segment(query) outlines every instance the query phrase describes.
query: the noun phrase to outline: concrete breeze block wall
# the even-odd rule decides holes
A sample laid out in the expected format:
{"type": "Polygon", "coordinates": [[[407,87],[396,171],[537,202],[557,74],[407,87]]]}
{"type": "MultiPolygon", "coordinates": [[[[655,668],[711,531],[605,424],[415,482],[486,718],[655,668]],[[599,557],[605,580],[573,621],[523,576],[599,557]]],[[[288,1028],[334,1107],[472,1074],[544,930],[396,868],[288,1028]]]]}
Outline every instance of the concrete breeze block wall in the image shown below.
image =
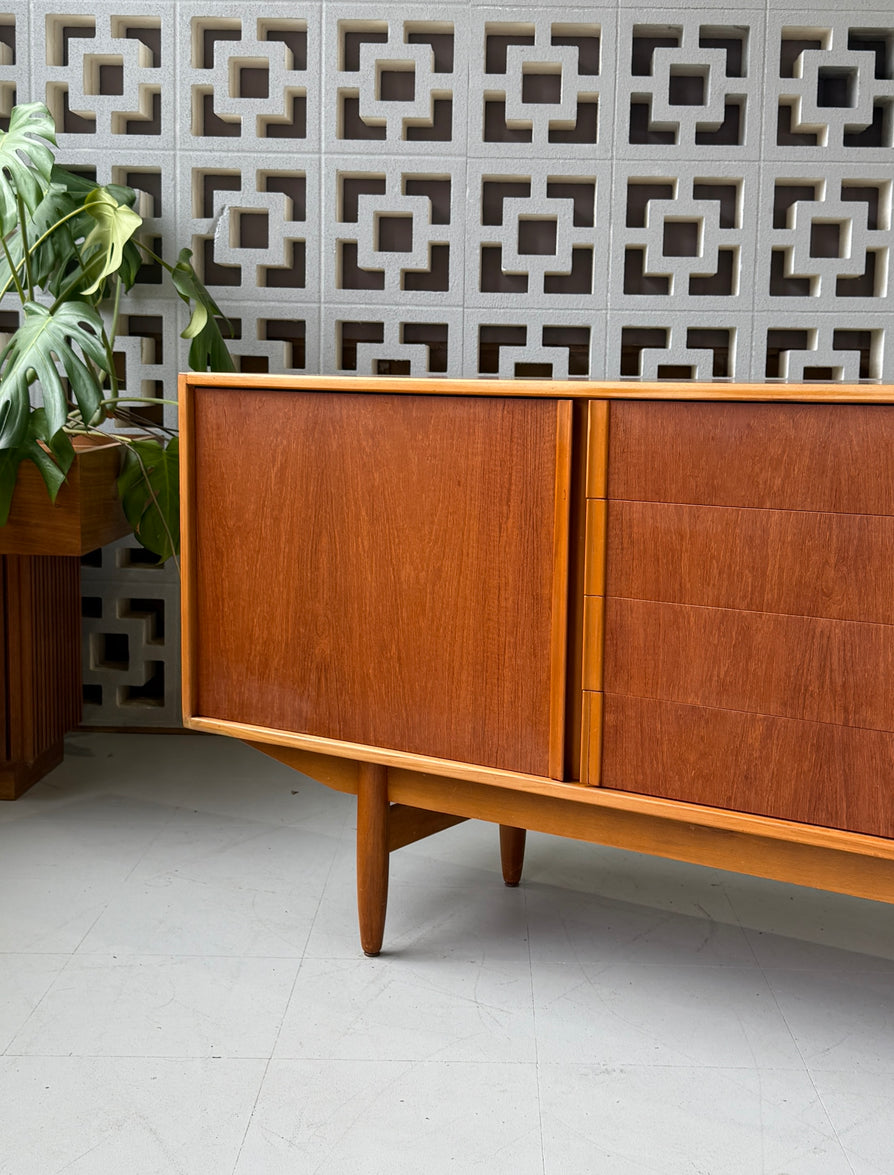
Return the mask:
{"type": "MultiPolygon", "coordinates": [[[[699,0],[665,9],[623,4],[570,7],[557,3],[493,6],[446,0],[436,6],[321,2],[246,4],[161,0],[154,6],[97,0],[92,5],[15,0],[0,11],[0,115],[18,101],[44,99],[58,118],[62,162],[99,179],[136,187],[148,230],[170,254],[189,244],[208,285],[235,325],[234,353],[242,371],[570,378],[890,381],[894,376],[890,310],[892,143],[894,136],[894,6],[885,0],[850,9],[829,0],[795,11],[777,0],[743,0],[735,11],[699,0]]],[[[178,586],[173,568],[158,569],[128,540],[87,558],[83,569],[86,723],[109,726],[174,726],[179,722],[178,586]]],[[[185,361],[182,306],[150,271],[128,303],[118,348],[126,389],[159,398],[176,396],[176,374],[185,361]]],[[[16,325],[15,306],[0,304],[0,332],[16,325]]],[[[176,409],[159,403],[156,418],[172,424],[176,409]]]]}

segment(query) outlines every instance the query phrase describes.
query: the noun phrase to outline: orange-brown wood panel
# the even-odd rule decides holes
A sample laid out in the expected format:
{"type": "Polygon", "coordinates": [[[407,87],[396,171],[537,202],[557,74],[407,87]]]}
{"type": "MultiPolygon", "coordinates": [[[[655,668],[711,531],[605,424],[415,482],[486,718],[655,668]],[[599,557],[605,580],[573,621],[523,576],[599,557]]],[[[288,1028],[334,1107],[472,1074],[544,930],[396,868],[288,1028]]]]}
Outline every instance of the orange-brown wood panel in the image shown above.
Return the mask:
{"type": "Polygon", "coordinates": [[[190,539],[191,646],[196,652],[189,690],[201,715],[537,774],[562,775],[567,601],[567,537],[570,484],[571,405],[566,401],[401,396],[198,388],[195,393],[194,479],[196,532],[190,539]]]}
{"type": "Polygon", "coordinates": [[[880,516],[710,507],[618,500],[609,504],[608,593],[617,596],[715,607],[894,624],[894,518],[880,516]]]}
{"type": "Polygon", "coordinates": [[[888,837],[894,836],[894,735],[881,731],[861,729],[605,694],[602,777],[603,787],[888,837]]]}
{"type": "Polygon", "coordinates": [[[607,692],[883,730],[894,731],[894,626],[696,607],[608,597],[606,601],[604,687],[607,692]]]}
{"type": "Polygon", "coordinates": [[[651,402],[613,402],[610,407],[608,497],[634,500],[870,514],[894,515],[894,406],[879,404],[848,405],[651,402]]]}
{"type": "Polygon", "coordinates": [[[0,727],[0,799],[14,799],[61,760],[64,734],[80,721],[81,706],[79,564],[74,558],[41,556],[0,556],[3,618],[0,622],[0,648],[3,712],[0,727]]]}
{"type": "Polygon", "coordinates": [[[45,485],[36,467],[30,462],[23,462],[19,467],[10,518],[0,530],[0,552],[18,555],[78,556],[121,537],[130,531],[118,496],[116,483],[121,461],[121,449],[117,444],[85,438],[76,438],[76,459],[54,503],[50,501],[45,485]]]}

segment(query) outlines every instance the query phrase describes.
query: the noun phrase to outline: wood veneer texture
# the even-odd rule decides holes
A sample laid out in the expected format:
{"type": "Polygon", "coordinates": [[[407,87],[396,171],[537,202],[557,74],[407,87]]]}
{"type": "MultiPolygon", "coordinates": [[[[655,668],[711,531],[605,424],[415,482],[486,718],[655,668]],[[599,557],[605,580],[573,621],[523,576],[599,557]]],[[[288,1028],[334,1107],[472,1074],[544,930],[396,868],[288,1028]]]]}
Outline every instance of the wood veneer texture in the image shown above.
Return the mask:
{"type": "Polygon", "coordinates": [[[76,438],[77,457],[54,503],[50,501],[45,485],[36,467],[30,462],[23,462],[19,468],[9,521],[0,529],[0,553],[15,555],[79,556],[125,535],[131,530],[123,512],[116,484],[121,462],[121,449],[117,444],[85,438],[76,438]]]}
{"type": "Polygon", "coordinates": [[[604,701],[603,787],[881,836],[894,837],[894,737],[891,733],[686,705],[606,693],[604,701]]]}
{"type": "Polygon", "coordinates": [[[77,560],[66,557],[0,555],[0,678],[0,799],[14,799],[43,774],[62,759],[63,737],[81,718],[79,567],[77,560]]]}
{"type": "Polygon", "coordinates": [[[196,388],[194,461],[196,529],[191,569],[194,580],[195,699],[201,715],[547,776],[562,773],[571,408],[567,401],[233,390],[196,388]]]}
{"type": "Polygon", "coordinates": [[[703,606],[894,624],[894,518],[868,515],[706,507],[667,503],[611,501],[608,534],[608,594],[619,596],[703,606]]]}
{"type": "Polygon", "coordinates": [[[894,406],[881,404],[772,404],[688,402],[616,402],[610,405],[608,498],[795,510],[894,515],[894,406]]]}
{"type": "Polygon", "coordinates": [[[604,690],[608,692],[851,726],[894,731],[894,626],[686,606],[609,597],[606,601],[604,690]]]}

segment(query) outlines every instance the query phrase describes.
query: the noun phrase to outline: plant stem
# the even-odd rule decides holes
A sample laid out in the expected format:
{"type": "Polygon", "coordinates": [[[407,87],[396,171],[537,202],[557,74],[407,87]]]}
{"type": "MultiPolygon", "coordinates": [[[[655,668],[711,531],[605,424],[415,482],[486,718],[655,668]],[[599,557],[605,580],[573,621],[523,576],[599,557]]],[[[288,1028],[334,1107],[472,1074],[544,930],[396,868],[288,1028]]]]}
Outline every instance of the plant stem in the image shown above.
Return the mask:
{"type": "MultiPolygon", "coordinates": [[[[6,243],[4,239],[3,246],[10,264],[11,272],[11,278],[0,291],[0,298],[9,290],[11,284],[15,284],[23,301],[26,301],[24,292],[18,280],[17,269],[24,264],[24,259],[15,266],[6,248],[6,243]]],[[[32,251],[42,244],[51,234],[69,220],[83,213],[83,208],[77,208],[63,217],[43,233],[32,246],[32,251]]]]}
{"type": "Polygon", "coordinates": [[[20,232],[23,250],[23,260],[28,288],[28,297],[32,302],[34,298],[34,282],[31,264],[31,257],[27,235],[27,215],[25,206],[21,195],[17,193],[16,200],[20,232]]]}
{"type": "Polygon", "coordinates": [[[7,241],[4,236],[0,241],[6,258],[10,268],[10,278],[0,295],[4,294],[8,291],[10,284],[14,284],[23,306],[28,299],[24,289],[18,277],[17,268],[14,263],[8,247],[7,241]]]}

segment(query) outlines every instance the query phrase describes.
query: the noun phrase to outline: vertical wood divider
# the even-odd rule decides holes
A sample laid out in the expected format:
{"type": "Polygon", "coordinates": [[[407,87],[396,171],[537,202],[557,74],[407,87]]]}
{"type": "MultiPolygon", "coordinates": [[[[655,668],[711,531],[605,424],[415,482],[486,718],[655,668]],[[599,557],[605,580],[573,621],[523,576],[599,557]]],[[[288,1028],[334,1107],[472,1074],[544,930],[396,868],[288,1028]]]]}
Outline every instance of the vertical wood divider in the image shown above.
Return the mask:
{"type": "Polygon", "coordinates": [[[181,442],[179,453],[181,492],[180,499],[181,525],[181,546],[180,559],[182,603],[181,608],[181,680],[182,710],[185,720],[198,714],[195,684],[195,665],[197,641],[197,598],[195,578],[193,505],[195,500],[195,398],[197,391],[185,374],[180,374],[178,389],[178,423],[181,442]]]}
{"type": "Polygon", "coordinates": [[[587,439],[585,573],[583,608],[583,627],[581,721],[582,731],[580,773],[581,783],[597,787],[601,780],[601,752],[602,748],[604,632],[607,534],[608,520],[608,465],[610,406],[607,400],[594,400],[589,403],[587,439]]]}
{"type": "Polygon", "coordinates": [[[560,781],[564,775],[567,647],[568,637],[568,603],[571,503],[572,483],[573,407],[572,401],[566,400],[557,403],[554,510],[554,564],[553,568],[551,650],[549,776],[560,781]]]}

